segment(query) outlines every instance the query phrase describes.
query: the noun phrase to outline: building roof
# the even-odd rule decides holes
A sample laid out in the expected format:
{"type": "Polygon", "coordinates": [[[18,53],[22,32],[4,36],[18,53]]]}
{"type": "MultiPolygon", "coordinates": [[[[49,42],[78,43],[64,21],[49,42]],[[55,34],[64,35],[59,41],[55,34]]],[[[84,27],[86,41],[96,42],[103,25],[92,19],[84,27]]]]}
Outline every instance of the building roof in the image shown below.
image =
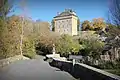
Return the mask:
{"type": "Polygon", "coordinates": [[[65,11],[61,13],[54,17],[54,18],[58,17],[71,16],[72,15],[77,17],[75,12],[71,9],[65,9],[65,11]]]}

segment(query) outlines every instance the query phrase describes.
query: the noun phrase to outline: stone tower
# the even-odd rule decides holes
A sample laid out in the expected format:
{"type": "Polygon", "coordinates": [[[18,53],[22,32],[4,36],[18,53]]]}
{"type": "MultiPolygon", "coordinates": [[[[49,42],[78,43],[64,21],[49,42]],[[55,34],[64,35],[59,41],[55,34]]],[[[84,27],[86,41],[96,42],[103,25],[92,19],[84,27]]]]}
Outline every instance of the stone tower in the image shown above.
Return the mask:
{"type": "Polygon", "coordinates": [[[75,35],[77,35],[77,23],[78,17],[77,17],[75,12],[70,9],[65,9],[65,11],[61,13],[54,17],[55,33],[56,32],[57,32],[61,34],[68,34],[72,36],[75,35]]]}

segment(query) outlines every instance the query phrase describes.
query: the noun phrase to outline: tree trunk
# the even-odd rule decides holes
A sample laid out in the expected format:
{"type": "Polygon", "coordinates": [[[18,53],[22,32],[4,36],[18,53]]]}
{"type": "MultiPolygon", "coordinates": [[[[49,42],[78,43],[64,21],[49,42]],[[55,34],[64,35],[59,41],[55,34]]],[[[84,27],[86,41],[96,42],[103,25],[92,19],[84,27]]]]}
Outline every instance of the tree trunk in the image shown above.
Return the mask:
{"type": "Polygon", "coordinates": [[[21,34],[20,38],[21,36],[20,45],[20,51],[22,57],[23,54],[22,48],[23,40],[23,29],[24,23],[23,25],[24,21],[24,18],[22,18],[22,23],[21,30],[21,34]]]}

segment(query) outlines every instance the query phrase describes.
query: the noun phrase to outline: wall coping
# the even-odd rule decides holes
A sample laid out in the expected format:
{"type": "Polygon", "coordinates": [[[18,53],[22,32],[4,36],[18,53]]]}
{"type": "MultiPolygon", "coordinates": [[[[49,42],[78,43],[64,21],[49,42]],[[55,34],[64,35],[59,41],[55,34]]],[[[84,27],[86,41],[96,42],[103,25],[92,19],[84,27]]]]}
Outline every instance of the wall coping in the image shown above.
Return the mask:
{"type": "MultiPolygon", "coordinates": [[[[94,71],[104,75],[112,78],[118,80],[120,80],[120,76],[107,72],[103,70],[98,69],[88,65],[81,63],[74,63],[77,64],[88,69],[90,69],[94,71]]],[[[65,61],[53,58],[55,59],[53,60],[60,61],[70,63],[72,63],[72,61],[65,61]]]]}
{"type": "Polygon", "coordinates": [[[0,67],[4,67],[4,66],[9,64],[18,60],[25,60],[30,59],[21,55],[17,55],[15,56],[4,59],[1,59],[0,62],[0,67]]]}
{"type": "Polygon", "coordinates": [[[90,69],[94,71],[102,74],[110,77],[115,79],[120,80],[120,76],[107,72],[103,70],[98,69],[85,64],[81,63],[75,63],[86,68],[90,69]]]}

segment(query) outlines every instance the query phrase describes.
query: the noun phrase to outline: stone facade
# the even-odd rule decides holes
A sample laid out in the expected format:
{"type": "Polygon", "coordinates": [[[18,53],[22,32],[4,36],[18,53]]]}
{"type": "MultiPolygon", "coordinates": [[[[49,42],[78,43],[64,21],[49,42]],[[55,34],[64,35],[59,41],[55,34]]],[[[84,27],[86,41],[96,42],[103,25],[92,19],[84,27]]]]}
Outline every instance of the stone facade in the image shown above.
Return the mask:
{"type": "Polygon", "coordinates": [[[68,34],[74,36],[72,35],[77,35],[77,22],[78,18],[75,13],[74,11],[70,10],[65,10],[65,11],[59,14],[55,17],[54,16],[55,26],[55,32],[57,32],[61,34],[68,34]]]}

